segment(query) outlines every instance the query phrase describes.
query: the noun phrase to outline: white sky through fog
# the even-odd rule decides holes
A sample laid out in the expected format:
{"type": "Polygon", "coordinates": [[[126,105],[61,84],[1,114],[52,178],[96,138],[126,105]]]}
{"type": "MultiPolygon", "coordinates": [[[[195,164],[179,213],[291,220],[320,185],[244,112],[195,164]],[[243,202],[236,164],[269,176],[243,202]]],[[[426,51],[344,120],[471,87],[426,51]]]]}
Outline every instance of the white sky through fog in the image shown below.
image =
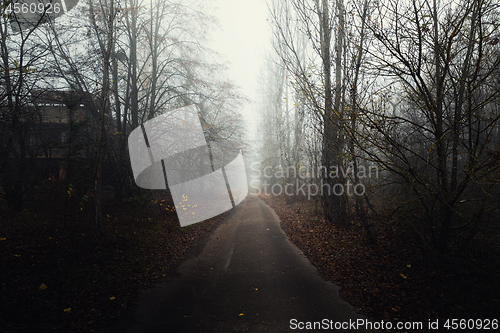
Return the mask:
{"type": "Polygon", "coordinates": [[[214,14],[219,19],[220,27],[212,32],[212,48],[223,56],[222,61],[227,61],[229,66],[227,75],[231,81],[241,88],[242,93],[252,100],[242,112],[249,126],[249,136],[253,137],[252,132],[256,130],[256,122],[257,118],[256,111],[259,90],[258,83],[265,55],[271,48],[271,29],[268,21],[267,6],[265,0],[213,0],[209,2],[216,8],[214,14]]]}

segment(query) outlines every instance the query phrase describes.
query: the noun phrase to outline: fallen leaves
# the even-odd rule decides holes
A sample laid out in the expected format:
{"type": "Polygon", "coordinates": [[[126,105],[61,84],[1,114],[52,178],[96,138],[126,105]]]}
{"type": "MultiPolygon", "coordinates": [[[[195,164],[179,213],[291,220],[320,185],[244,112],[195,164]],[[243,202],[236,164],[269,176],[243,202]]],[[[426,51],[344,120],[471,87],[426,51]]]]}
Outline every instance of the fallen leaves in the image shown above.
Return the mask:
{"type": "Polygon", "coordinates": [[[313,205],[306,202],[296,202],[288,205],[283,198],[270,196],[266,197],[261,196],[275,211],[280,219],[282,228],[290,239],[325,278],[340,286],[342,297],[361,313],[374,320],[394,320],[396,312],[399,320],[414,321],[419,320],[424,322],[431,318],[496,317],[500,316],[500,307],[491,307],[492,303],[499,298],[500,260],[498,249],[472,257],[466,262],[465,258],[455,259],[451,258],[434,267],[418,249],[408,240],[408,236],[393,228],[384,229],[384,223],[374,223],[374,230],[377,236],[376,245],[372,245],[365,241],[363,228],[354,222],[349,228],[341,228],[325,222],[321,213],[314,214],[313,205]],[[300,207],[300,220],[296,217],[300,207]],[[475,279],[471,271],[475,272],[475,279]]]}
{"type": "Polygon", "coordinates": [[[2,327],[8,331],[29,332],[103,332],[135,303],[138,291],[149,287],[168,274],[170,268],[177,264],[203,237],[212,231],[226,215],[221,215],[194,226],[180,229],[174,217],[152,210],[148,207],[132,206],[119,200],[106,203],[103,214],[106,238],[103,242],[93,235],[88,223],[88,217],[76,204],[68,220],[69,227],[64,225],[63,218],[57,212],[64,211],[49,204],[31,208],[36,213],[8,216],[0,210],[0,233],[1,237],[0,256],[0,283],[3,287],[0,297],[0,311],[2,315],[2,327]]]}

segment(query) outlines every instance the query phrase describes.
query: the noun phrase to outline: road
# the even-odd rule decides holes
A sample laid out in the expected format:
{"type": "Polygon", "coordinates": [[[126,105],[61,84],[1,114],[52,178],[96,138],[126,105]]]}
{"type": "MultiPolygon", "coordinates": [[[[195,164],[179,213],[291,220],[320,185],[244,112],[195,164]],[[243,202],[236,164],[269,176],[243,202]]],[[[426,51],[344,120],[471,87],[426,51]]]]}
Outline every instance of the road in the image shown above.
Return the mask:
{"type": "Polygon", "coordinates": [[[155,287],[141,293],[138,308],[125,320],[115,326],[111,332],[144,333],[189,332],[295,332],[308,322],[320,321],[328,329],[302,330],[308,332],[363,332],[363,330],[334,329],[335,322],[352,323],[365,318],[358,314],[346,303],[340,299],[337,286],[323,280],[313,266],[287,238],[280,228],[279,219],[272,209],[258,197],[250,196],[233,210],[230,215],[209,237],[201,250],[179,266],[176,271],[155,287]]]}

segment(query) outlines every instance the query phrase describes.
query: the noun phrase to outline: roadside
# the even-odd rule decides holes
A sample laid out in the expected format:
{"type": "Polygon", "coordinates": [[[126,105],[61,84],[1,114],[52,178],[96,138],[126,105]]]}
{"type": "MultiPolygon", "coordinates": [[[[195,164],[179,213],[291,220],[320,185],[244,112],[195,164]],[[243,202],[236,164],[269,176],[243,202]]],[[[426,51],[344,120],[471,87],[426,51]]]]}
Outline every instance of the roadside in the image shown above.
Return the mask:
{"type": "Polygon", "coordinates": [[[444,258],[438,263],[431,263],[411,241],[411,237],[383,221],[373,221],[377,244],[372,245],[363,238],[364,232],[359,224],[354,223],[347,229],[325,224],[322,214],[314,211],[314,204],[310,201],[286,204],[284,198],[260,195],[275,210],[281,221],[281,226],[291,241],[298,247],[325,278],[340,286],[342,297],[360,313],[374,320],[407,321],[420,321],[426,323],[430,320],[439,319],[442,327],[447,319],[500,319],[500,255],[498,247],[492,247],[479,239],[473,244],[467,256],[460,258],[444,258]]]}
{"type": "Polygon", "coordinates": [[[64,224],[63,205],[59,202],[40,202],[39,206],[34,205],[20,213],[0,211],[0,328],[0,332],[103,332],[130,308],[136,305],[139,291],[149,288],[186,257],[193,247],[200,245],[207,234],[214,230],[226,214],[211,219],[188,227],[180,228],[168,199],[137,197],[131,200],[113,199],[106,202],[103,213],[106,237],[102,242],[95,235],[88,208],[81,210],[77,203],[71,202],[67,211],[67,225],[64,224]]]}
{"type": "MultiPolygon", "coordinates": [[[[81,210],[77,202],[71,204],[67,212],[67,226],[64,222],[61,203],[43,201],[18,214],[0,211],[0,332],[104,332],[137,305],[139,292],[150,288],[187,258],[193,247],[201,248],[207,237],[220,223],[226,215],[184,228],[176,227],[177,222],[168,200],[159,198],[142,198],[126,201],[115,199],[109,200],[104,207],[106,239],[100,243],[93,234],[93,226],[88,214],[88,206],[81,210]]],[[[464,258],[449,258],[437,264],[429,263],[419,249],[412,245],[409,236],[381,221],[374,222],[377,242],[375,246],[364,241],[362,228],[355,223],[347,230],[325,224],[321,214],[314,212],[314,205],[306,201],[287,205],[280,197],[263,197],[276,212],[281,221],[281,226],[291,241],[301,250],[324,277],[342,288],[340,294],[358,312],[373,320],[426,321],[430,319],[473,318],[500,318],[500,256],[497,247],[491,247],[488,242],[476,241],[464,258]]]]}

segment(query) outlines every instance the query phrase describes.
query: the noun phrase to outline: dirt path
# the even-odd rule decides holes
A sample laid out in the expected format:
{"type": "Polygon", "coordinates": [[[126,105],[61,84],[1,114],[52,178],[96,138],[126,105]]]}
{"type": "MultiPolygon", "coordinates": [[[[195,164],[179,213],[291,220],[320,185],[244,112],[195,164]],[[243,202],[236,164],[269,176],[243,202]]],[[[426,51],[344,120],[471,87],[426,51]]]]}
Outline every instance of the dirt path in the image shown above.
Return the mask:
{"type": "MultiPolygon", "coordinates": [[[[248,196],[210,237],[201,253],[185,262],[170,276],[155,287],[141,294],[138,307],[126,320],[116,325],[111,332],[142,332],[146,333],[163,332],[275,332],[298,331],[309,322],[321,322],[323,328],[309,331],[322,331],[326,328],[341,332],[350,330],[336,330],[335,325],[351,323],[364,318],[354,312],[348,304],[340,300],[337,287],[321,278],[316,270],[294,245],[290,243],[280,228],[279,218],[260,198],[248,196]]],[[[351,331],[362,332],[362,328],[351,331]]]]}

